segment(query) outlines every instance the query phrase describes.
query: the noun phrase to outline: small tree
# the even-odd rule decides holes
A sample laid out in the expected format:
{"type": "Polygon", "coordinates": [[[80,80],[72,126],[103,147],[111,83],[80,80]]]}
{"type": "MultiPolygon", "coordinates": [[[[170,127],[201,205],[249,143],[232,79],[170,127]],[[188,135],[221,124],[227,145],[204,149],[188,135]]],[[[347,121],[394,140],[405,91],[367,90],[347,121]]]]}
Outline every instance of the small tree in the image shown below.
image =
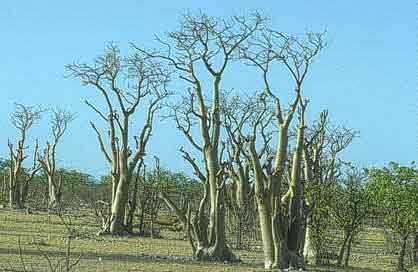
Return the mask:
{"type": "Polygon", "coordinates": [[[104,98],[105,110],[86,100],[87,106],[91,108],[107,126],[107,141],[103,136],[101,132],[94,122],[89,122],[97,137],[99,147],[111,168],[112,186],[111,216],[101,233],[109,233],[119,235],[124,233],[128,230],[125,224],[125,211],[128,200],[130,184],[140,161],[145,157],[147,145],[152,134],[156,112],[161,108],[161,103],[170,94],[166,88],[169,80],[170,72],[156,60],[139,51],[128,57],[122,57],[119,48],[112,43],[106,49],[103,55],[95,59],[92,64],[73,64],[66,67],[72,76],[80,79],[83,84],[94,88],[104,98]],[[132,136],[132,121],[135,115],[139,113],[141,106],[145,113],[142,128],[132,136]],[[132,139],[135,143],[132,148],[132,139]]]}
{"type": "Polygon", "coordinates": [[[36,141],[32,168],[27,171],[26,176],[23,170],[23,162],[27,159],[26,150],[28,149],[27,142],[28,132],[32,127],[41,117],[42,110],[20,104],[16,104],[15,112],[12,114],[11,119],[13,126],[19,131],[20,137],[15,148],[9,139],[8,144],[10,155],[9,189],[9,204],[11,209],[14,205],[18,208],[22,208],[24,207],[30,181],[32,180],[35,175],[40,169],[36,158],[38,146],[38,142],[36,141]]]}
{"type": "Polygon", "coordinates": [[[400,247],[398,259],[398,271],[406,271],[404,258],[405,260],[408,239],[415,234],[418,227],[418,172],[414,164],[410,166],[402,166],[392,161],[389,166],[381,169],[373,168],[367,171],[370,180],[368,188],[372,196],[377,209],[377,213],[383,217],[385,226],[395,233],[400,238],[400,247]]]}
{"type": "Polygon", "coordinates": [[[343,230],[343,240],[339,251],[337,263],[338,265],[342,264],[344,257],[344,266],[348,266],[352,245],[361,229],[362,222],[371,213],[371,199],[366,187],[364,171],[356,168],[352,165],[348,165],[345,176],[335,191],[333,205],[331,205],[332,212],[337,226],[343,230]]]}
{"type": "Polygon", "coordinates": [[[52,110],[51,123],[52,136],[53,136],[52,142],[47,141],[43,154],[38,155],[38,160],[43,170],[46,173],[48,181],[48,208],[58,208],[61,201],[62,191],[62,174],[57,179],[56,166],[56,150],[59,143],[62,137],[66,131],[70,122],[74,119],[74,114],[66,111],[60,110],[52,110]]]}
{"type": "Polygon", "coordinates": [[[303,254],[307,262],[318,264],[323,263],[323,258],[326,257],[330,238],[329,231],[332,224],[330,214],[338,180],[341,175],[342,164],[340,158],[340,153],[348,147],[359,132],[347,128],[330,126],[328,111],[323,111],[311,127],[307,129],[304,148],[304,174],[305,180],[304,197],[304,219],[306,227],[304,231],[305,238],[303,248],[303,254]]]}

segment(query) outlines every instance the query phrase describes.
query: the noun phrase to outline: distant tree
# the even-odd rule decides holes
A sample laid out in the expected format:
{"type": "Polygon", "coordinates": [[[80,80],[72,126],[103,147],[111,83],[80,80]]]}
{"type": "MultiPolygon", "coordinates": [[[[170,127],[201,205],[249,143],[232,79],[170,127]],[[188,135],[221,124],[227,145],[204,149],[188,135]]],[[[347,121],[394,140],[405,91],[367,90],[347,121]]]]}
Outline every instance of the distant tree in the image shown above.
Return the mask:
{"type": "Polygon", "coordinates": [[[33,166],[27,171],[27,175],[24,175],[23,170],[23,163],[27,158],[26,151],[28,148],[27,143],[29,131],[32,127],[41,117],[42,110],[33,107],[20,104],[15,105],[15,110],[11,117],[12,124],[19,131],[19,139],[16,148],[9,139],[8,143],[10,158],[9,181],[9,202],[10,208],[16,207],[17,208],[23,208],[25,205],[26,197],[28,192],[29,184],[35,175],[41,168],[37,160],[38,143],[36,140],[34,151],[33,166]]]}
{"type": "Polygon", "coordinates": [[[57,166],[57,157],[56,159],[57,151],[57,147],[62,137],[66,131],[70,122],[74,119],[74,114],[60,109],[55,109],[57,110],[52,110],[51,122],[52,138],[52,142],[47,141],[46,147],[42,153],[38,155],[38,160],[43,170],[47,174],[48,184],[48,208],[53,209],[60,207],[62,192],[62,174],[57,177],[57,172],[56,174],[57,166]]]}
{"type": "Polygon", "coordinates": [[[0,157],[0,201],[6,201],[8,197],[9,175],[10,164],[10,160],[6,160],[0,157]]]}
{"type": "Polygon", "coordinates": [[[106,111],[86,100],[86,104],[107,124],[108,144],[93,121],[89,123],[96,134],[99,146],[106,160],[111,167],[112,187],[111,216],[108,223],[104,226],[103,233],[108,233],[119,235],[127,231],[125,224],[125,209],[128,202],[129,186],[139,163],[146,154],[146,148],[153,130],[155,114],[161,107],[161,103],[169,94],[167,88],[170,72],[158,62],[145,54],[138,52],[128,57],[122,57],[119,48],[112,43],[106,49],[103,55],[94,60],[94,64],[73,64],[66,67],[72,76],[80,79],[83,84],[95,88],[104,99],[106,111]],[[133,117],[138,113],[140,106],[146,108],[143,126],[133,138],[135,144],[133,148],[130,147],[131,137],[131,129],[133,117]]]}
{"type": "Polygon", "coordinates": [[[381,169],[377,168],[369,169],[367,172],[369,180],[368,188],[373,198],[374,204],[376,205],[378,214],[383,217],[385,226],[395,233],[400,238],[400,247],[398,259],[398,271],[406,271],[405,262],[405,258],[408,240],[411,236],[415,237],[418,226],[418,172],[415,165],[407,166],[402,166],[392,161],[389,166],[381,169]]]}

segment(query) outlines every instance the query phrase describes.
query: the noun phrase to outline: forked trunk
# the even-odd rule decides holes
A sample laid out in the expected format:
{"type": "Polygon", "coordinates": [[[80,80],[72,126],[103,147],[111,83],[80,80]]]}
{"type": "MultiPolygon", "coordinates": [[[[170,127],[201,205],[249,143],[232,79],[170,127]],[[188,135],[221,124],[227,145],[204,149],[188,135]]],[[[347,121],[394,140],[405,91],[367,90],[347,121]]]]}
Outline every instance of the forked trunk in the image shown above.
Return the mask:
{"type": "Polygon", "coordinates": [[[235,257],[234,256],[226,244],[225,223],[225,199],[224,190],[225,190],[219,175],[219,164],[217,158],[217,148],[209,148],[205,151],[209,174],[208,182],[204,186],[204,194],[199,207],[198,216],[198,220],[194,223],[194,227],[197,240],[197,245],[195,255],[195,257],[199,260],[235,261],[235,257]],[[204,210],[207,200],[209,200],[209,224],[205,226],[204,210]]]}
{"type": "Polygon", "coordinates": [[[351,232],[350,239],[349,237],[347,248],[345,257],[344,262],[344,267],[348,267],[349,263],[350,255],[351,255],[352,243],[354,239],[354,235],[356,234],[352,233],[351,232]]]}
{"type": "Polygon", "coordinates": [[[337,261],[337,265],[340,266],[342,265],[342,261],[344,256],[344,254],[346,250],[347,243],[349,239],[349,235],[348,231],[344,231],[344,236],[343,243],[341,245],[339,252],[337,261]]]}

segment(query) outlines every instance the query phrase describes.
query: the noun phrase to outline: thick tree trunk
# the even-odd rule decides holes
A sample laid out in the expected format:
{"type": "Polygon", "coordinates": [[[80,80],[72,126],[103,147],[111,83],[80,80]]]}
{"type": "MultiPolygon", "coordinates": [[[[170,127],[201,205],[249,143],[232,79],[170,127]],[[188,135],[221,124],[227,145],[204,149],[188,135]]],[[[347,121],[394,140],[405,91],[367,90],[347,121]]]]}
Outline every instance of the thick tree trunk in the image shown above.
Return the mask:
{"type": "Polygon", "coordinates": [[[26,206],[27,194],[28,196],[29,188],[29,183],[27,180],[24,184],[23,182],[21,186],[21,191],[20,195],[21,199],[21,204],[23,208],[26,206]]]}
{"type": "Polygon", "coordinates": [[[135,182],[134,188],[131,199],[128,202],[128,208],[126,218],[125,217],[126,221],[125,224],[128,232],[132,233],[133,231],[133,224],[135,212],[137,208],[137,203],[139,184],[139,176],[137,175],[135,182]]]}
{"type": "Polygon", "coordinates": [[[237,187],[236,190],[236,200],[238,208],[241,210],[245,208],[247,202],[248,190],[248,184],[247,184],[244,182],[239,182],[239,181],[235,183],[237,187]]]}
{"type": "Polygon", "coordinates": [[[306,225],[305,239],[303,253],[304,258],[305,262],[310,263],[316,263],[317,256],[316,251],[314,248],[314,245],[312,239],[312,229],[308,219],[307,227],[306,225]]]}
{"type": "Polygon", "coordinates": [[[21,189],[21,184],[19,183],[15,185],[14,196],[14,202],[16,209],[23,209],[24,207],[23,202],[22,204],[21,189]]]}
{"type": "Polygon", "coordinates": [[[196,248],[195,257],[200,260],[236,261],[234,256],[226,244],[225,223],[225,200],[223,180],[220,180],[219,171],[218,155],[217,148],[210,147],[205,152],[205,158],[209,172],[208,181],[205,185],[205,189],[204,196],[201,201],[198,214],[199,218],[195,225],[198,246],[196,248]],[[209,200],[209,224],[205,227],[204,211],[204,207],[207,200],[209,200]]]}
{"type": "Polygon", "coordinates": [[[121,235],[127,230],[124,224],[125,218],[125,212],[127,201],[128,190],[130,178],[130,176],[122,173],[119,180],[117,189],[115,195],[114,201],[112,204],[112,213],[110,221],[110,234],[117,235],[121,235]]]}
{"type": "Polygon", "coordinates": [[[257,200],[259,217],[261,236],[263,245],[264,257],[264,265],[265,269],[272,269],[275,263],[275,250],[273,236],[271,210],[266,200],[261,197],[262,196],[257,196],[257,200]]]}

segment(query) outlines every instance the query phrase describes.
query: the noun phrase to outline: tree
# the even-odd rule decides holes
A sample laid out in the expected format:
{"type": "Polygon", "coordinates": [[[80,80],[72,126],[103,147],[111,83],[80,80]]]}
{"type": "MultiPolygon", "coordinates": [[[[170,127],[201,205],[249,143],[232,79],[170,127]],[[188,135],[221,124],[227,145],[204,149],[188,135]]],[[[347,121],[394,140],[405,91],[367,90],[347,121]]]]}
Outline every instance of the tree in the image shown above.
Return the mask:
{"type": "Polygon", "coordinates": [[[52,142],[47,141],[43,154],[38,154],[38,160],[40,164],[47,175],[48,183],[48,208],[53,209],[58,208],[61,202],[62,190],[62,174],[57,179],[56,166],[56,155],[57,147],[62,137],[66,131],[70,122],[74,119],[74,114],[69,112],[57,109],[58,110],[52,110],[51,122],[52,138],[52,142]]]}
{"type": "MultiPolygon", "coordinates": [[[[301,206],[301,170],[302,151],[304,143],[304,115],[307,104],[307,100],[302,99],[302,88],[312,62],[324,47],[323,33],[307,33],[306,39],[302,40],[290,35],[272,30],[265,30],[261,36],[251,41],[241,52],[241,57],[247,60],[249,65],[255,66],[261,73],[263,81],[265,94],[273,101],[275,109],[273,121],[278,131],[276,135],[278,144],[275,150],[275,155],[264,161],[260,161],[260,156],[256,149],[256,137],[255,132],[249,139],[249,148],[255,180],[255,194],[257,201],[263,243],[265,262],[265,268],[269,269],[274,267],[285,268],[291,266],[303,266],[301,258],[298,254],[301,206]],[[290,74],[294,85],[294,97],[287,111],[283,111],[281,100],[274,90],[269,79],[271,68],[276,63],[283,65],[290,74]],[[295,114],[299,108],[299,121],[297,141],[292,162],[293,166],[290,175],[288,191],[283,195],[283,180],[286,175],[285,172],[288,159],[289,129],[295,114]]],[[[253,130],[263,129],[262,122],[256,122],[253,130]]]]}
{"type": "MultiPolygon", "coordinates": [[[[254,199],[254,185],[252,175],[251,159],[245,145],[247,133],[250,133],[258,115],[267,110],[266,105],[262,103],[262,97],[258,95],[251,96],[247,99],[243,99],[238,95],[229,96],[225,94],[223,100],[223,105],[222,109],[223,117],[223,125],[227,133],[226,148],[227,176],[231,184],[227,187],[228,191],[228,203],[236,222],[236,248],[242,248],[242,235],[249,229],[244,227],[255,223],[253,219],[255,214],[254,199]]],[[[264,146],[265,147],[259,156],[264,157],[270,150],[269,142],[272,139],[269,131],[267,134],[263,134],[264,146]]],[[[266,115],[265,126],[269,125],[272,115],[266,115]]],[[[260,132],[265,133],[264,128],[260,132]]]]}
{"type": "Polygon", "coordinates": [[[352,245],[361,230],[361,227],[364,219],[370,215],[372,205],[370,196],[366,188],[365,175],[363,171],[348,163],[345,176],[343,177],[343,181],[339,184],[338,188],[333,195],[334,199],[332,207],[332,214],[338,227],[343,230],[343,240],[340,246],[337,262],[338,265],[342,265],[343,259],[344,257],[344,267],[348,266],[352,245]]]}
{"type": "Polygon", "coordinates": [[[202,183],[204,192],[199,206],[192,221],[193,238],[191,243],[193,254],[197,259],[216,260],[230,260],[235,259],[226,243],[224,210],[225,206],[224,196],[225,190],[224,167],[221,163],[223,149],[221,143],[221,124],[220,101],[222,82],[227,68],[233,60],[237,58],[240,46],[260,28],[264,20],[257,14],[250,20],[243,17],[232,17],[229,21],[211,18],[203,14],[196,16],[185,15],[181,20],[179,30],[168,33],[168,41],[159,40],[166,50],[151,52],[138,48],[139,51],[147,54],[152,57],[164,60],[179,73],[179,76],[188,86],[181,100],[172,107],[172,115],[178,128],[197,152],[203,162],[204,170],[192,155],[182,147],[180,151],[184,158],[191,166],[202,183]],[[207,88],[203,88],[204,75],[208,74],[212,85],[207,88]],[[199,133],[193,135],[192,130],[198,123],[199,133]],[[209,210],[208,214],[206,210],[207,205],[209,210]]]}
{"type": "Polygon", "coordinates": [[[327,252],[324,252],[328,246],[330,236],[328,230],[332,225],[331,210],[335,193],[338,186],[338,179],[340,178],[343,165],[340,159],[340,155],[352,142],[358,134],[358,131],[343,127],[335,127],[330,124],[328,111],[322,111],[318,119],[311,126],[307,128],[305,136],[305,143],[303,151],[304,165],[304,207],[303,211],[304,223],[304,235],[303,254],[305,261],[317,264],[321,264],[327,252]]]}
{"type": "Polygon", "coordinates": [[[9,193],[8,189],[9,183],[9,176],[10,162],[11,161],[0,158],[0,179],[1,183],[0,188],[0,201],[6,201],[9,193]]]}
{"type": "Polygon", "coordinates": [[[402,166],[392,161],[388,166],[380,169],[376,168],[369,169],[367,172],[369,180],[368,189],[372,196],[377,209],[378,214],[383,217],[385,226],[398,235],[400,242],[400,247],[398,259],[398,271],[407,271],[405,265],[405,258],[407,247],[407,242],[411,235],[415,235],[418,227],[418,172],[414,164],[410,166],[402,166]]]}
{"type": "Polygon", "coordinates": [[[111,169],[112,181],[111,217],[102,232],[119,235],[126,232],[125,219],[125,210],[128,199],[129,185],[140,160],[145,156],[147,144],[151,136],[153,129],[155,114],[161,107],[161,102],[170,94],[166,87],[169,80],[170,72],[166,69],[160,63],[139,51],[128,57],[122,57],[119,48],[111,43],[105,50],[104,54],[94,60],[93,64],[74,64],[66,66],[71,75],[80,79],[83,85],[94,87],[104,99],[106,111],[86,100],[87,107],[92,109],[107,126],[108,144],[106,144],[101,132],[93,121],[89,122],[97,137],[99,146],[111,169]],[[139,110],[140,105],[146,107],[143,125],[139,132],[133,137],[135,144],[133,148],[130,147],[131,133],[131,122],[134,116],[139,110]]]}
{"type": "Polygon", "coordinates": [[[23,172],[23,162],[27,159],[26,150],[28,149],[27,142],[28,133],[31,128],[41,117],[42,110],[20,104],[15,104],[15,110],[11,117],[12,124],[19,132],[19,138],[16,149],[9,139],[8,144],[10,155],[9,187],[9,204],[12,209],[14,205],[18,208],[23,208],[25,205],[26,198],[30,182],[38,171],[40,170],[40,166],[38,165],[37,158],[38,143],[36,140],[34,152],[33,165],[31,169],[29,169],[27,175],[23,172]]]}

